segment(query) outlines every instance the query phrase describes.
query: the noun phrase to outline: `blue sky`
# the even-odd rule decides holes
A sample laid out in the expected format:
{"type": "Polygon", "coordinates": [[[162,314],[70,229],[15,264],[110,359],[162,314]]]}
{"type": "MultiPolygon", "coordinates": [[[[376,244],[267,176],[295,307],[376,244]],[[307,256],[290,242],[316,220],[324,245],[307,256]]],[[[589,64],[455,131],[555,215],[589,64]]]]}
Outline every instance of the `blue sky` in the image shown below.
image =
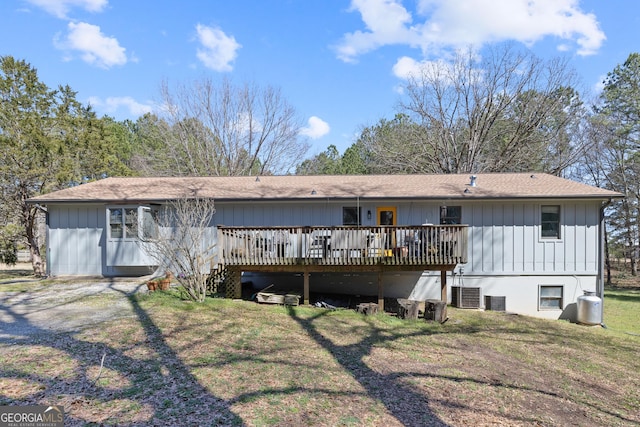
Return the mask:
{"type": "Polygon", "coordinates": [[[179,1],[121,0],[3,0],[0,4],[0,56],[9,55],[23,59],[38,69],[40,79],[51,88],[68,84],[83,103],[91,103],[98,114],[129,120],[158,107],[160,82],[183,83],[202,78],[229,78],[236,83],[250,82],[278,87],[299,114],[304,124],[303,134],[312,144],[311,155],[325,150],[332,143],[342,151],[352,144],[360,129],[395,114],[406,74],[421,63],[445,58],[458,48],[510,41],[524,44],[542,59],[567,55],[588,91],[596,91],[604,76],[631,53],[639,51],[640,3],[636,0],[306,0],[183,0],[179,1]]]}

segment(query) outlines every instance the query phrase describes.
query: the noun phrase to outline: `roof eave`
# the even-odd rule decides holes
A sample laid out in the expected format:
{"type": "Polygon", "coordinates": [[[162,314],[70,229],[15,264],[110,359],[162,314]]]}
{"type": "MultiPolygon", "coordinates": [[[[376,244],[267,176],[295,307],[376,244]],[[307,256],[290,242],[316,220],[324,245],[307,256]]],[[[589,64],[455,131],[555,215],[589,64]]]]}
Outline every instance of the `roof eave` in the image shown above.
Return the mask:
{"type": "MultiPolygon", "coordinates": [[[[463,195],[408,196],[360,196],[356,195],[344,196],[281,197],[239,198],[213,198],[219,202],[253,202],[257,201],[274,202],[285,202],[302,201],[307,202],[333,200],[352,200],[356,199],[377,201],[386,200],[447,200],[470,201],[538,200],[542,199],[549,200],[608,200],[625,198],[622,194],[601,195],[597,194],[565,195],[505,195],[491,196],[461,194],[463,195]]],[[[166,203],[174,199],[167,198],[161,199],[130,199],[27,199],[26,204],[37,205],[64,204],[135,204],[166,203]]]]}

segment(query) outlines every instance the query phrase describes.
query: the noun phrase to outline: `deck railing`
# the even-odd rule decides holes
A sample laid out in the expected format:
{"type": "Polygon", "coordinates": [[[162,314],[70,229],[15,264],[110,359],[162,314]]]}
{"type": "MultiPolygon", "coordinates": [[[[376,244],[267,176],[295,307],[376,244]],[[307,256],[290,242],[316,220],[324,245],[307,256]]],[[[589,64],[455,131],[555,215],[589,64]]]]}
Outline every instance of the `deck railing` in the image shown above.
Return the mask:
{"type": "Polygon", "coordinates": [[[234,227],[218,226],[218,246],[222,264],[229,265],[261,266],[274,265],[384,265],[453,265],[467,262],[467,225],[421,225],[419,226],[379,226],[369,227],[347,226],[281,227],[234,227]]]}

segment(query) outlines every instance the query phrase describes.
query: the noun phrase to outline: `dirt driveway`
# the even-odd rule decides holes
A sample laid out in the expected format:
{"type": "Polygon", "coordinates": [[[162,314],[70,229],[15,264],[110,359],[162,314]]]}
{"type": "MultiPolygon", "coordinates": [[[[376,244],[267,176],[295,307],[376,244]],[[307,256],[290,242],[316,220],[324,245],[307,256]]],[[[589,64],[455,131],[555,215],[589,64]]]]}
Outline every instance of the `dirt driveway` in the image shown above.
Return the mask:
{"type": "Polygon", "coordinates": [[[23,336],[49,332],[67,332],[79,330],[102,322],[119,318],[136,316],[128,297],[137,292],[147,292],[146,284],[139,278],[127,280],[101,280],[47,282],[28,279],[22,279],[0,282],[0,338],[18,338],[23,336]],[[21,291],[11,291],[19,283],[21,291]]]}

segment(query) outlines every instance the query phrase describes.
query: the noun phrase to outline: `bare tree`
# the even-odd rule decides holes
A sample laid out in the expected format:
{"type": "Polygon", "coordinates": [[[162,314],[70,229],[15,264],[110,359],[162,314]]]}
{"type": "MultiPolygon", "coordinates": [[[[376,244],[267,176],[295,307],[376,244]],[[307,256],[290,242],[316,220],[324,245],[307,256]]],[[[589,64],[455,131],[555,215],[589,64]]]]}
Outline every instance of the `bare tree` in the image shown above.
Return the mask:
{"type": "Polygon", "coordinates": [[[423,172],[450,173],[512,171],[537,169],[559,174],[576,160],[582,151],[582,140],[573,139],[570,134],[571,124],[582,118],[582,105],[575,89],[576,76],[563,58],[543,61],[526,51],[516,51],[508,44],[500,48],[485,51],[481,59],[471,50],[456,56],[452,63],[427,63],[418,75],[411,76],[406,87],[407,100],[401,104],[401,111],[409,116],[419,129],[404,125],[401,129],[410,131],[415,137],[404,139],[403,153],[409,153],[419,162],[418,166],[423,172]]]}
{"type": "Polygon", "coordinates": [[[143,231],[143,245],[148,254],[157,261],[161,269],[171,271],[182,286],[188,298],[194,301],[203,302],[206,295],[207,283],[214,261],[215,249],[214,228],[212,222],[215,211],[213,199],[194,196],[181,198],[167,204],[160,210],[154,213],[155,221],[145,222],[145,227],[143,231]],[[151,223],[155,225],[151,227],[147,225],[151,223]]]}
{"type": "Polygon", "coordinates": [[[279,90],[272,87],[261,88],[252,84],[236,86],[226,79],[217,84],[207,78],[188,84],[182,84],[171,89],[166,81],[160,89],[165,110],[164,119],[171,127],[171,132],[164,134],[169,158],[173,166],[173,174],[180,175],[218,176],[225,175],[246,175],[288,172],[307,151],[308,145],[298,137],[301,126],[293,108],[284,98],[279,90]]]}

